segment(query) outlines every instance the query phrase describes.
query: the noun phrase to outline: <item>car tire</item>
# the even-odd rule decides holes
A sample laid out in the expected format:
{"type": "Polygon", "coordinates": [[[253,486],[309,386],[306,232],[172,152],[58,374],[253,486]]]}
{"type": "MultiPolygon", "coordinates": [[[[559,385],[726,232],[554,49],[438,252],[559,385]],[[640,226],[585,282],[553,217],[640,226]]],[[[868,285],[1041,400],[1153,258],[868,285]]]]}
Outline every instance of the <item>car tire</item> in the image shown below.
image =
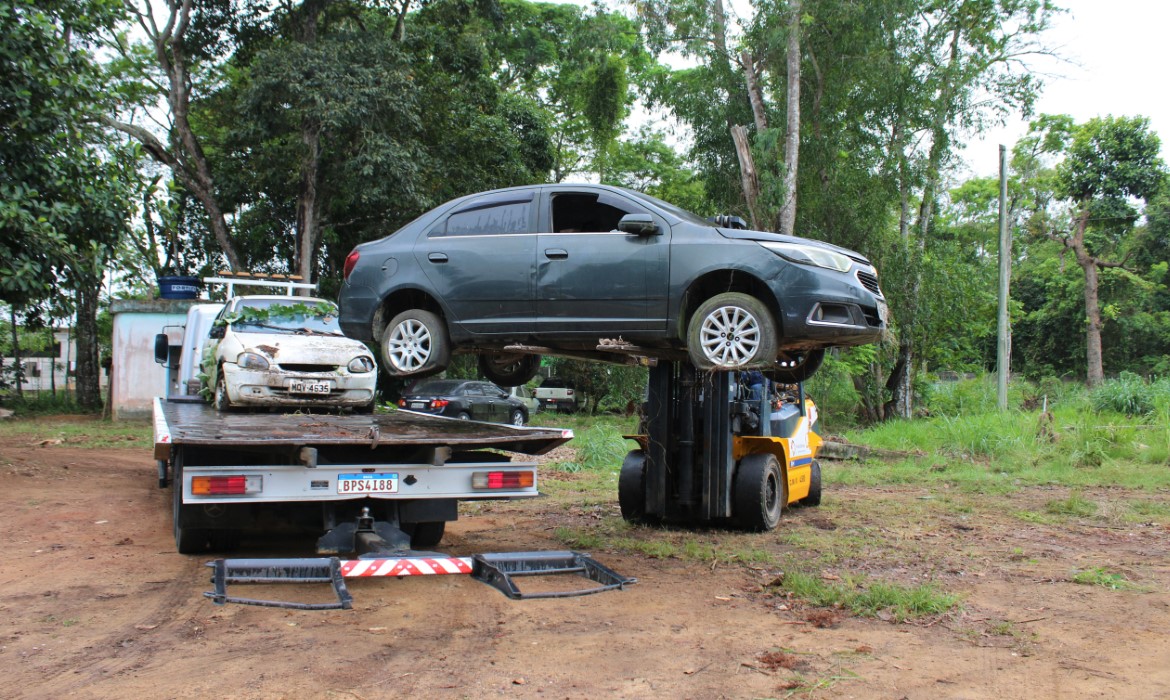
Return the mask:
{"type": "Polygon", "coordinates": [[[222,365],[218,371],[218,376],[213,395],[213,405],[216,410],[220,412],[226,412],[232,410],[232,405],[226,387],[222,365]]]}
{"type": "Polygon", "coordinates": [[[619,475],[619,507],[623,519],[629,522],[640,523],[646,521],[645,504],[645,470],[646,456],[642,450],[633,450],[628,453],[622,464],[619,475]]]}
{"type": "Polygon", "coordinates": [[[776,356],[776,325],[772,315],[761,301],[747,294],[729,292],[714,296],[700,305],[692,316],[688,327],[687,338],[688,352],[695,367],[703,371],[744,369],[751,367],[765,367],[771,364],[776,356]]]}
{"type": "Polygon", "coordinates": [[[747,455],[740,460],[735,474],[733,492],[733,516],[740,527],[750,531],[762,532],[774,529],[787,502],[787,485],[776,457],[769,453],[755,453],[747,455]]]}
{"type": "Polygon", "coordinates": [[[781,352],[774,366],[762,372],[771,381],[783,384],[793,384],[805,381],[813,376],[822,365],[826,351],[822,349],[785,352],[781,352]]]}
{"type": "Polygon", "coordinates": [[[470,420],[471,416],[469,412],[464,411],[460,411],[456,417],[460,420],[470,420]]]}
{"type": "Polygon", "coordinates": [[[523,385],[536,376],[540,368],[541,359],[539,355],[504,353],[483,353],[478,356],[479,370],[487,380],[501,387],[509,388],[523,385]]]}
{"type": "Polygon", "coordinates": [[[525,425],[526,421],[524,412],[520,409],[512,409],[509,423],[514,426],[521,427],[525,425]]]}
{"type": "Polygon", "coordinates": [[[397,314],[387,326],[382,336],[380,348],[385,370],[392,376],[405,377],[420,377],[439,372],[446,368],[450,360],[451,348],[445,324],[435,313],[419,309],[413,309],[397,314]]]}

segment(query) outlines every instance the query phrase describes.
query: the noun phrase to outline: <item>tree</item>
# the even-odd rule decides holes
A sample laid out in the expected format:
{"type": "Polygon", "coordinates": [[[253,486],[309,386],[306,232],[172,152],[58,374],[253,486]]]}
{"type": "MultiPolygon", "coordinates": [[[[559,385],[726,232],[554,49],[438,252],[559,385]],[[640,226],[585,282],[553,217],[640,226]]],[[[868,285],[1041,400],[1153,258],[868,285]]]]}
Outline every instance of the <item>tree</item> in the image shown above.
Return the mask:
{"type": "Polygon", "coordinates": [[[1107,117],[1093,119],[1072,129],[1055,172],[1054,195],[1070,204],[1069,216],[1071,220],[1067,229],[1051,228],[1043,234],[1072,252],[1084,275],[1084,308],[1086,324],[1086,379],[1089,386],[1097,386],[1104,382],[1101,336],[1103,321],[1099,295],[1101,271],[1112,269],[1124,269],[1134,249],[1129,237],[1141,211],[1135,204],[1144,207],[1157,193],[1166,175],[1166,168],[1159,155],[1161,144],[1159,138],[1149,130],[1149,119],[1142,117],[1107,117]]]}

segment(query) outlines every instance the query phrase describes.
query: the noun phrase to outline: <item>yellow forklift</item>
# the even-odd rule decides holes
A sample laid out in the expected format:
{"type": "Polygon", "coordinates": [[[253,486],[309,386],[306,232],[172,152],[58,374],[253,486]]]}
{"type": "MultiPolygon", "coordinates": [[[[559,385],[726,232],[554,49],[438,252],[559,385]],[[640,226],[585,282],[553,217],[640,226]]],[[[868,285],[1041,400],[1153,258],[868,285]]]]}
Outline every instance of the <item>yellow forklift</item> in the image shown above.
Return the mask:
{"type": "Polygon", "coordinates": [[[627,436],[640,446],[626,455],[619,477],[619,503],[623,517],[631,522],[729,525],[751,531],[766,531],[777,527],[783,509],[797,505],[819,506],[821,495],[821,470],[816,457],[823,440],[813,429],[818,417],[814,402],[805,396],[802,383],[782,384],[785,372],[773,372],[760,388],[749,387],[746,372],[700,372],[688,362],[660,362],[650,369],[647,401],[643,404],[639,435],[627,436]]]}

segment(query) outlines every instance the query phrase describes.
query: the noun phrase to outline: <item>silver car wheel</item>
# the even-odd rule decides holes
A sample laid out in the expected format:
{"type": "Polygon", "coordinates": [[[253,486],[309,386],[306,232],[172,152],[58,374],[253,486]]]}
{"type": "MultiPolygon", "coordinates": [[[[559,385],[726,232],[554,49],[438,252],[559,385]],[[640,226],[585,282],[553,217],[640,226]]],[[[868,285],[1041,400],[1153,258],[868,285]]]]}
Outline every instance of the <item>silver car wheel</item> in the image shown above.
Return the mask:
{"type": "Polygon", "coordinates": [[[761,330],[759,321],[745,309],[739,306],[730,305],[716,308],[703,319],[700,330],[700,342],[704,356],[715,365],[722,367],[738,367],[755,360],[761,341],[761,330]]]}
{"type": "Polygon", "coordinates": [[[430,329],[425,324],[416,319],[409,318],[404,320],[395,327],[388,337],[389,346],[386,351],[387,357],[397,371],[406,373],[415,372],[421,370],[430,358],[432,349],[430,329]]]}

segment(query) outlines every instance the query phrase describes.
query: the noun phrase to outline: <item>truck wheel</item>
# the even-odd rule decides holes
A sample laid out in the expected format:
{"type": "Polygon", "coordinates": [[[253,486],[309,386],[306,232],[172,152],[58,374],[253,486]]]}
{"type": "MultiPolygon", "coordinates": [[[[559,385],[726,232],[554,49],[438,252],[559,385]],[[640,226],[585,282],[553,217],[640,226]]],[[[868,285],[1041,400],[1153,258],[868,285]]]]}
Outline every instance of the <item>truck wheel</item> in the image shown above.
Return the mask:
{"type": "Polygon", "coordinates": [[[746,294],[730,292],[714,296],[699,306],[690,320],[687,335],[688,353],[694,366],[701,370],[731,370],[770,364],[776,356],[776,326],[771,314],[762,302],[746,294]]]}
{"type": "Polygon", "coordinates": [[[519,427],[525,425],[525,417],[523,411],[519,409],[513,409],[510,418],[510,424],[519,427]]]}
{"type": "Polygon", "coordinates": [[[645,522],[645,453],[641,450],[633,450],[628,453],[624,460],[620,470],[618,488],[619,505],[622,516],[627,522],[645,522]]]}
{"type": "Polygon", "coordinates": [[[444,322],[435,314],[421,309],[413,309],[397,314],[388,325],[381,340],[381,351],[386,370],[393,376],[420,376],[436,373],[446,368],[450,359],[451,349],[444,322]]]}
{"type": "Polygon", "coordinates": [[[499,386],[507,388],[523,385],[536,376],[540,368],[540,359],[539,355],[508,353],[481,353],[478,357],[479,369],[483,376],[493,383],[499,386]]]}
{"type": "Polygon", "coordinates": [[[733,515],[738,525],[746,530],[762,532],[774,529],[778,523],[782,511],[787,502],[787,485],[776,457],[769,453],[748,454],[740,460],[734,481],[733,494],[733,515]]]}
{"type": "Polygon", "coordinates": [[[825,354],[824,349],[781,352],[774,366],[762,372],[772,381],[783,384],[793,384],[805,381],[813,376],[822,365],[825,354]]]}
{"type": "Polygon", "coordinates": [[[225,381],[222,366],[218,372],[218,376],[213,397],[213,405],[216,410],[220,412],[226,412],[232,410],[232,405],[226,389],[225,381]]]}
{"type": "Polygon", "coordinates": [[[209,542],[208,531],[200,528],[192,528],[186,525],[186,512],[188,507],[183,505],[182,501],[183,489],[182,464],[182,455],[181,450],[176,450],[173,459],[173,477],[172,481],[173,501],[173,519],[174,535],[177,551],[181,554],[197,554],[206,551],[209,542]]]}
{"type": "Polygon", "coordinates": [[[440,544],[445,531],[445,521],[434,521],[430,522],[424,522],[414,523],[411,533],[411,545],[412,549],[421,549],[434,547],[440,544]]]}

